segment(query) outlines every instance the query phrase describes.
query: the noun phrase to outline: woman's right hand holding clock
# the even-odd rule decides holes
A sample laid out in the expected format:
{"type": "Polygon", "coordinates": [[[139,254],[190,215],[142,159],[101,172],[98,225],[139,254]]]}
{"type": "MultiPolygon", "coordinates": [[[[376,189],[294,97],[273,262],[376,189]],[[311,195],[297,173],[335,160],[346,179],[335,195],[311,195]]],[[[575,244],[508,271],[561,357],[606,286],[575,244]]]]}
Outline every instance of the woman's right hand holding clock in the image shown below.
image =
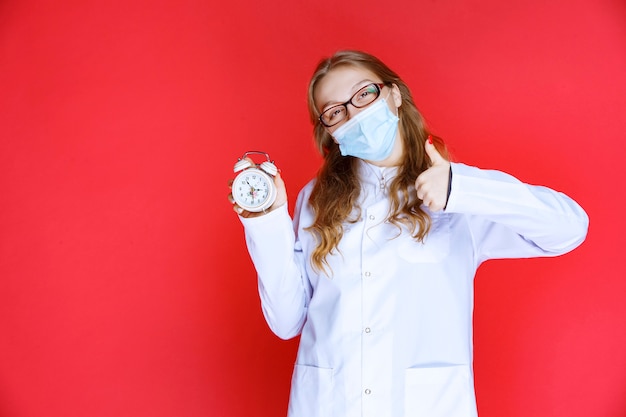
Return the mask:
{"type": "MultiPolygon", "coordinates": [[[[276,188],[276,198],[273,204],[269,208],[264,211],[256,212],[251,212],[240,207],[235,201],[232,195],[232,189],[228,196],[228,200],[232,205],[234,211],[244,218],[249,218],[261,216],[287,203],[287,196],[286,187],[281,175],[280,170],[273,177],[274,184],[276,188]]],[[[230,188],[232,186],[233,180],[231,179],[228,184],[230,188]]]]}

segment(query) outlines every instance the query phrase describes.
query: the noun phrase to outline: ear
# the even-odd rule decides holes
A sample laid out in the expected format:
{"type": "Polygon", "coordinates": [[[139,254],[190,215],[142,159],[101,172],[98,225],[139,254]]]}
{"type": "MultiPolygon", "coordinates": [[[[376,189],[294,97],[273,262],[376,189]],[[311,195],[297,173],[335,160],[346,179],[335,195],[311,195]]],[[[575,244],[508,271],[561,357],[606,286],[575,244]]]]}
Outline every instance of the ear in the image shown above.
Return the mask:
{"type": "Polygon", "coordinates": [[[396,84],[392,84],[392,91],[391,93],[393,98],[394,104],[397,108],[401,106],[402,102],[402,97],[399,88],[396,84]]]}

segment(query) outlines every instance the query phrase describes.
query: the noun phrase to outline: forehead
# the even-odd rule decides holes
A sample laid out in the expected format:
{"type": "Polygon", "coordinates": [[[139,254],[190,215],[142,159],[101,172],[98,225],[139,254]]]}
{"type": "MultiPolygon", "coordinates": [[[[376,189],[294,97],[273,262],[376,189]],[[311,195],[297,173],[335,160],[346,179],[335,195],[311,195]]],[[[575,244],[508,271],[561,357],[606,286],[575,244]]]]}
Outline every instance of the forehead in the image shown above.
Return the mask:
{"type": "Polygon", "coordinates": [[[317,84],[314,91],[314,100],[317,108],[321,109],[329,104],[345,102],[361,87],[368,82],[380,82],[381,80],[373,73],[367,69],[355,66],[342,66],[333,69],[326,74],[317,84]]]}

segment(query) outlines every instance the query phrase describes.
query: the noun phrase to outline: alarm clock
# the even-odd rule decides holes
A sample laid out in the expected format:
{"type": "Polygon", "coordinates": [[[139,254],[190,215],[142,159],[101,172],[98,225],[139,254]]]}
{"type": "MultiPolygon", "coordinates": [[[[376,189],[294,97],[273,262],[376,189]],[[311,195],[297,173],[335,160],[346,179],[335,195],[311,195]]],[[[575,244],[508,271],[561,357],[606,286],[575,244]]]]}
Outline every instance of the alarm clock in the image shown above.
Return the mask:
{"type": "Polygon", "coordinates": [[[256,151],[248,151],[239,159],[234,166],[234,171],[237,175],[234,180],[231,187],[233,199],[241,208],[250,212],[259,212],[264,211],[270,208],[276,199],[277,192],[273,177],[277,174],[278,170],[267,153],[256,151]],[[259,164],[252,162],[249,156],[254,154],[257,155],[264,155],[266,160],[259,164]]]}

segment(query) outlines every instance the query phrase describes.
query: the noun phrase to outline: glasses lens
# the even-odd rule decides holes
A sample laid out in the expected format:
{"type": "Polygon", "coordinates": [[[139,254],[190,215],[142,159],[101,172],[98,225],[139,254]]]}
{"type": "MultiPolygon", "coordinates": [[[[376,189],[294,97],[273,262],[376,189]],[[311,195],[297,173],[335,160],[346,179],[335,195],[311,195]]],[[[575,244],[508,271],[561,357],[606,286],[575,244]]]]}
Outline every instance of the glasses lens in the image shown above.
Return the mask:
{"type": "Polygon", "coordinates": [[[364,107],[368,105],[374,101],[379,96],[380,92],[378,85],[374,84],[369,84],[361,89],[352,97],[351,102],[355,107],[360,108],[364,107]]]}
{"type": "Polygon", "coordinates": [[[334,125],[338,123],[343,120],[346,116],[346,109],[345,105],[338,105],[325,110],[321,115],[320,119],[325,126],[329,127],[334,125]]]}

